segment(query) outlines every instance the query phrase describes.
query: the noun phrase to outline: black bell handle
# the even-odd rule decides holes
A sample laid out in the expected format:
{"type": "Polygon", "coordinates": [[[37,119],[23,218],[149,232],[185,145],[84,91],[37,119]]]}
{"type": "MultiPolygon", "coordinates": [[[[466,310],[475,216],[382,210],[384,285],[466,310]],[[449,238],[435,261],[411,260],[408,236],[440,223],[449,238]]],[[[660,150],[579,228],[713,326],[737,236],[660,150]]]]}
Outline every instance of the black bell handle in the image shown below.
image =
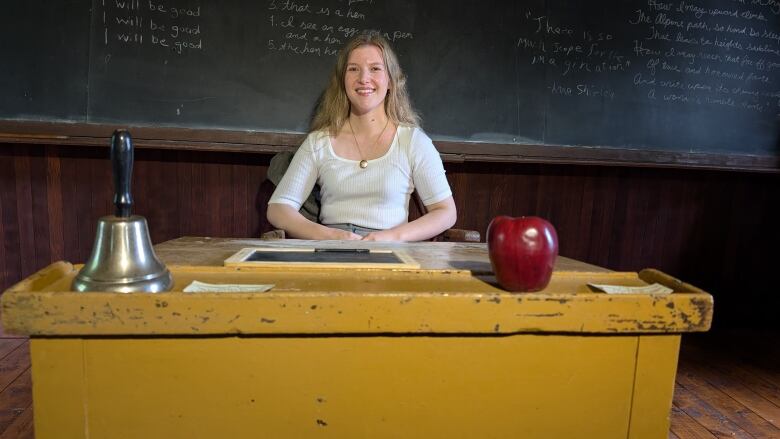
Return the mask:
{"type": "Polygon", "coordinates": [[[124,218],[131,216],[133,203],[130,189],[134,155],[132,141],[130,134],[127,130],[115,130],[112,136],[110,156],[112,164],[114,187],[115,191],[114,195],[115,215],[124,218]]]}

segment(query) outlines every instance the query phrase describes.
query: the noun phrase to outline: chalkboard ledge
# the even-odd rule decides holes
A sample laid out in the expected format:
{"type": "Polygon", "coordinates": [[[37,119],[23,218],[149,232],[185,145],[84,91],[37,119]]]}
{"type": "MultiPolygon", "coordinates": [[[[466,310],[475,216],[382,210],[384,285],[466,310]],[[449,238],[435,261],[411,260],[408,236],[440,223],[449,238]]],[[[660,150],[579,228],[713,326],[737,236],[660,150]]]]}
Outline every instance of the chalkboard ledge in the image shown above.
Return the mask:
{"type": "MultiPolygon", "coordinates": [[[[104,124],[0,120],[0,144],[22,143],[27,144],[89,146],[108,146],[111,133],[118,128],[130,129],[136,148],[212,151],[269,154],[294,149],[303,141],[305,134],[249,131],[240,131],[104,124]]],[[[696,153],[626,149],[603,147],[595,145],[589,147],[530,144],[508,144],[447,141],[433,141],[445,162],[492,162],[545,163],[587,165],[712,169],[780,173],[780,157],[730,154],[696,153]]]]}

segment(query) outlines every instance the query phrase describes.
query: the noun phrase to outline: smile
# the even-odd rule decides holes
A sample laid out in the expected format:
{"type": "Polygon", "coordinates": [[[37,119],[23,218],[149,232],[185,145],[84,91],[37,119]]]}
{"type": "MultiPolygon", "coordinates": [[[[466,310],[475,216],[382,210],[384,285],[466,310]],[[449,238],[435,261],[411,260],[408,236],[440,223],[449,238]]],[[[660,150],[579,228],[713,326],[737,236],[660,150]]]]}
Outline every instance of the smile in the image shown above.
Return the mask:
{"type": "Polygon", "coordinates": [[[359,88],[354,91],[359,95],[364,96],[365,96],[369,95],[375,92],[377,90],[373,88],[359,88]]]}

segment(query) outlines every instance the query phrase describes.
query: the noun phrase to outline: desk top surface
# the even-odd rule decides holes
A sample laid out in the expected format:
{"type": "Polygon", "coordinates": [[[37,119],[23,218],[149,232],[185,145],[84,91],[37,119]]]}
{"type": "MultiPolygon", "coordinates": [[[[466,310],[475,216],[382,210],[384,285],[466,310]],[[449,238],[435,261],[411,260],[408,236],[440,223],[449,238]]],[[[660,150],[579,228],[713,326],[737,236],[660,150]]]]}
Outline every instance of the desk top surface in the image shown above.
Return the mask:
{"type": "MultiPolygon", "coordinates": [[[[422,270],[466,271],[476,275],[493,274],[485,243],[427,242],[404,243],[394,242],[328,241],[295,240],[297,239],[271,240],[198,237],[183,237],[155,245],[155,251],[159,258],[167,265],[222,266],[225,259],[245,247],[318,248],[361,248],[387,250],[400,250],[411,256],[420,266],[422,270]]],[[[607,269],[565,257],[557,257],[555,269],[559,271],[573,271],[606,272],[607,269]]]]}
{"type": "Polygon", "coordinates": [[[540,292],[516,294],[502,290],[492,273],[485,244],[461,243],[379,243],[285,240],[266,240],[183,237],[154,246],[158,256],[172,272],[175,284],[169,293],[139,293],[71,292],[70,284],[80,268],[67,262],[57,262],[8,289],[2,296],[3,322],[6,332],[36,336],[161,336],[307,334],[490,334],[535,333],[673,333],[708,330],[712,316],[712,297],[699,289],[657,271],[617,272],[563,257],[559,258],[549,286],[540,292]],[[225,259],[245,247],[263,246],[392,249],[406,252],[420,264],[420,269],[362,269],[348,268],[312,269],[268,267],[257,268],[222,266],[225,259]],[[273,289],[264,293],[183,293],[183,288],[195,280],[219,284],[273,284],[273,289]],[[675,293],[607,295],[590,288],[587,283],[642,286],[657,282],[672,288],[675,293]]]}

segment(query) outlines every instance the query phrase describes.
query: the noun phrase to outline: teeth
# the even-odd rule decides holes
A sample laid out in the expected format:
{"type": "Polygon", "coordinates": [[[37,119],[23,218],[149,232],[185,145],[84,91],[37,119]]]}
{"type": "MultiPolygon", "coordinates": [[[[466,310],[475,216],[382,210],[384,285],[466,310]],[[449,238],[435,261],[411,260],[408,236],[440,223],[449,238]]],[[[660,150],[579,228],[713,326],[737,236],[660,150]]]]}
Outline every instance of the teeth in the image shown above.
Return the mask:
{"type": "Polygon", "coordinates": [[[359,94],[366,95],[370,94],[374,92],[374,89],[358,89],[355,91],[359,94]]]}

